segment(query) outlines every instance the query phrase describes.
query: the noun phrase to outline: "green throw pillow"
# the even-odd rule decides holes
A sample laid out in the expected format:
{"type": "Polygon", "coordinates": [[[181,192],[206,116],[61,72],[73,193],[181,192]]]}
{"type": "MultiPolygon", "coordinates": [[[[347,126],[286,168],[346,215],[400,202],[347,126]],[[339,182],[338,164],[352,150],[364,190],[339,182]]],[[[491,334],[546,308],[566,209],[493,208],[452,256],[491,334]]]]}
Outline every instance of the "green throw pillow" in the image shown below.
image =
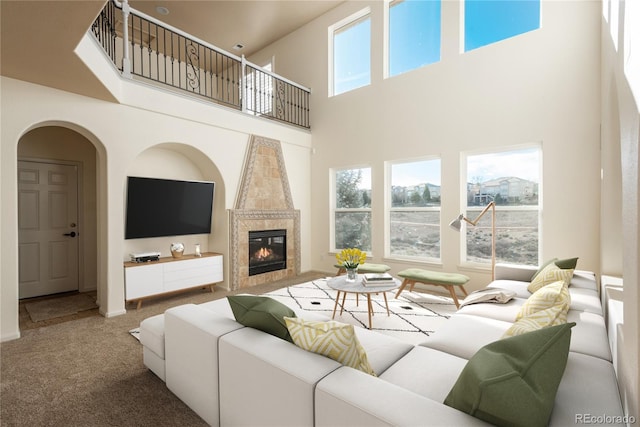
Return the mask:
{"type": "Polygon", "coordinates": [[[575,269],[577,264],[578,258],[576,257],[577,258],[573,258],[557,260],[556,259],[555,263],[559,268],[564,269],[575,269]]]}
{"type": "Polygon", "coordinates": [[[485,421],[498,426],[547,426],[552,411],[557,390],[566,366],[573,322],[549,327],[493,342],[480,349],[468,362],[443,403],[485,421]]]}
{"type": "Polygon", "coordinates": [[[236,295],[227,297],[236,321],[248,327],[252,327],[293,343],[285,322],[284,317],[296,317],[295,312],[285,305],[271,298],[263,296],[245,295],[236,295]]]}
{"type": "Polygon", "coordinates": [[[554,258],[550,259],[543,263],[534,274],[531,279],[532,282],[549,264],[553,263],[561,269],[575,269],[578,259],[577,257],[575,258],[562,259],[554,258]]]}

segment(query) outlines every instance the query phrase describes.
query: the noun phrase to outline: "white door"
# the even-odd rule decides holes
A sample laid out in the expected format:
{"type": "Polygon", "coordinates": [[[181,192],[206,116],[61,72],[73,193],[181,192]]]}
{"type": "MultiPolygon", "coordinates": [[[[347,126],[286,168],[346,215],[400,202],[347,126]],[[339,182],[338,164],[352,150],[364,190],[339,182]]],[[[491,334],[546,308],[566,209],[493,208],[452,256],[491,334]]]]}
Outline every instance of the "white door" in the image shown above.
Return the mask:
{"type": "Polygon", "coordinates": [[[78,211],[77,166],[72,165],[27,161],[18,161],[18,211],[19,245],[19,298],[26,298],[63,292],[78,290],[78,211]]]}

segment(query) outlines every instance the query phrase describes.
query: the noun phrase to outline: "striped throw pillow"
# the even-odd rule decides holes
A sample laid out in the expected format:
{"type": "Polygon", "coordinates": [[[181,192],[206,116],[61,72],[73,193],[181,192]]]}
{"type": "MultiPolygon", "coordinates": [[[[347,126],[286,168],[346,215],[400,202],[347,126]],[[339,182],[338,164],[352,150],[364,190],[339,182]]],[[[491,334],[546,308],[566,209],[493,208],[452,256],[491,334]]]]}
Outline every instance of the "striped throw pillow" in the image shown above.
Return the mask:
{"type": "Polygon", "coordinates": [[[334,321],[309,321],[299,318],[283,317],[294,343],[299,347],[312,352],[326,356],[344,365],[357,369],[374,376],[376,375],[369,363],[366,353],[355,333],[354,326],[334,321]]]}
{"type": "Polygon", "coordinates": [[[554,263],[551,263],[540,272],[530,283],[527,288],[529,292],[534,293],[543,287],[560,280],[564,281],[568,287],[575,271],[572,269],[562,269],[554,263]]]}

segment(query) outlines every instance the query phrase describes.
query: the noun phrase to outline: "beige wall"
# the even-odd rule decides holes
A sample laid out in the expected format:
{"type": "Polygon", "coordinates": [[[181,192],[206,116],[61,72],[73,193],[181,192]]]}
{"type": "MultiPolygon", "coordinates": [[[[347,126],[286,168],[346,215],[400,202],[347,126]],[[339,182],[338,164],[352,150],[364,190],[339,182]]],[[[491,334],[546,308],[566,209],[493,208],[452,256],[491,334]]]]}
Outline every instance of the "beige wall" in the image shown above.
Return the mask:
{"type": "MultiPolygon", "coordinates": [[[[633,94],[628,78],[631,74],[637,79],[631,83],[640,84],[640,69],[626,70],[631,53],[630,46],[625,43],[625,24],[628,32],[636,31],[636,37],[632,42],[637,44],[640,40],[637,36],[637,25],[640,9],[635,5],[635,16],[629,16],[630,4],[626,2],[627,7],[620,7],[619,17],[612,14],[615,8],[604,7],[601,14],[602,26],[602,136],[603,194],[603,216],[601,231],[603,236],[602,259],[603,271],[616,271],[623,279],[624,321],[621,334],[617,338],[621,351],[618,356],[618,374],[622,397],[627,409],[627,413],[637,418],[640,408],[640,379],[638,369],[640,365],[639,334],[640,317],[638,311],[640,304],[640,294],[638,290],[640,275],[640,226],[640,171],[639,167],[640,159],[640,93],[633,94]]],[[[638,59],[640,54],[637,50],[633,53],[638,59]]]]}
{"type": "MultiPolygon", "coordinates": [[[[217,182],[214,231],[208,239],[208,250],[228,254],[228,223],[227,210],[233,207],[243,166],[249,135],[253,133],[281,141],[290,180],[295,208],[301,210],[302,244],[302,271],[309,270],[310,224],[310,137],[309,132],[255,118],[204,103],[173,95],[133,82],[121,82],[122,92],[128,94],[121,104],[114,104],[2,77],[0,169],[1,191],[0,254],[2,258],[0,273],[0,338],[6,340],[19,337],[18,321],[17,218],[16,204],[17,196],[16,170],[19,142],[28,131],[47,125],[71,129],[93,144],[96,154],[95,173],[97,233],[95,250],[97,255],[96,277],[100,310],[107,317],[125,312],[122,261],[132,249],[164,250],[170,240],[144,239],[134,245],[124,240],[124,196],[127,175],[135,173],[160,173],[154,163],[161,159],[164,167],[163,176],[173,176],[172,168],[192,177],[198,175],[217,182]]],[[[225,260],[225,277],[228,268],[225,260]]]]}
{"type": "MultiPolygon", "coordinates": [[[[313,231],[312,265],[314,269],[328,269],[335,261],[330,251],[329,168],[368,165],[373,168],[373,261],[390,264],[393,273],[414,264],[383,258],[384,228],[384,161],[436,155],[442,158],[442,224],[446,223],[460,212],[460,157],[463,152],[496,149],[540,142],[543,148],[543,217],[541,234],[542,258],[580,256],[579,268],[600,272],[600,193],[599,2],[544,2],[542,6],[543,28],[463,54],[459,53],[459,2],[442,2],[442,53],[440,62],[386,80],[382,78],[382,2],[351,1],[342,5],[278,42],[251,60],[257,61],[274,53],[278,72],[312,88],[312,121],[314,154],[312,161],[312,199],[313,231]],[[372,85],[334,97],[328,97],[327,27],[368,5],[372,12],[372,85]]],[[[460,271],[472,277],[471,288],[481,287],[490,280],[488,271],[459,265],[459,236],[443,226],[441,240],[442,264],[422,266],[451,272],[460,271]]]]}

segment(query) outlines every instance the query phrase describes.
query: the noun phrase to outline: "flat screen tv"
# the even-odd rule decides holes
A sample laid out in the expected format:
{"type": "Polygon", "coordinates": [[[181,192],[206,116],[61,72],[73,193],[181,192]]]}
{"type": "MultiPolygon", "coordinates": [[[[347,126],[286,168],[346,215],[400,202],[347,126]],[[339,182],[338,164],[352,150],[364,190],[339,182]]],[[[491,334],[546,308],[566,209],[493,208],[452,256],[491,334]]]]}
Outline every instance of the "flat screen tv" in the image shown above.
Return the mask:
{"type": "Polygon", "coordinates": [[[128,177],[126,211],[125,239],[130,239],[197,234],[207,234],[211,232],[212,213],[215,183],[204,181],[187,181],[137,177],[128,177]]]}

